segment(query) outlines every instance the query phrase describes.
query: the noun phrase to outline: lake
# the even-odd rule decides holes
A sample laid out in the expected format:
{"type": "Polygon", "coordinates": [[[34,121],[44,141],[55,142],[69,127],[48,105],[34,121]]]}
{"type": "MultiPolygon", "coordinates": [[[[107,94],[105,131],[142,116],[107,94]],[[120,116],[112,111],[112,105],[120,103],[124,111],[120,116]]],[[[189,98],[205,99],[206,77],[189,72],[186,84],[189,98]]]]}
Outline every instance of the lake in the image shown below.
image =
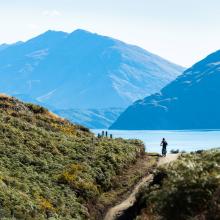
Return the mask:
{"type": "MultiPolygon", "coordinates": [[[[136,131],[118,130],[107,130],[109,134],[113,134],[114,139],[115,138],[119,137],[127,139],[138,139],[142,140],[145,144],[146,150],[148,152],[160,152],[161,150],[160,143],[162,138],[165,137],[169,145],[168,146],[168,152],[172,149],[179,149],[180,151],[184,151],[188,152],[198,150],[204,149],[219,148],[220,146],[220,130],[183,130],[179,131],[161,130],[141,130],[136,131]]],[[[92,130],[96,135],[103,130],[92,130]]]]}

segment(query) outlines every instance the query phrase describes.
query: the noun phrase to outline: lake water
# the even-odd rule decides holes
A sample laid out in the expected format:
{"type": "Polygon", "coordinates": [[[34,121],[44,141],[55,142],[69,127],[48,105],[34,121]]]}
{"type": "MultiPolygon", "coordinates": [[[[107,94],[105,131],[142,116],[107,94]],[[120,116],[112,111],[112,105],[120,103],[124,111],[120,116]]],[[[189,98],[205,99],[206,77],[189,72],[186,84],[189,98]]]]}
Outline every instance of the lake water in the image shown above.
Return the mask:
{"type": "MultiPolygon", "coordinates": [[[[188,130],[176,131],[156,130],[158,131],[150,130],[133,131],[119,130],[111,130],[107,132],[114,135],[112,136],[115,138],[119,137],[127,139],[139,139],[144,142],[146,147],[146,151],[151,152],[160,152],[161,150],[160,143],[162,138],[165,137],[169,145],[168,146],[168,152],[172,149],[178,149],[181,151],[187,151],[187,152],[204,149],[219,148],[220,146],[220,130],[188,130]]],[[[103,130],[92,130],[96,135],[103,130]]]]}

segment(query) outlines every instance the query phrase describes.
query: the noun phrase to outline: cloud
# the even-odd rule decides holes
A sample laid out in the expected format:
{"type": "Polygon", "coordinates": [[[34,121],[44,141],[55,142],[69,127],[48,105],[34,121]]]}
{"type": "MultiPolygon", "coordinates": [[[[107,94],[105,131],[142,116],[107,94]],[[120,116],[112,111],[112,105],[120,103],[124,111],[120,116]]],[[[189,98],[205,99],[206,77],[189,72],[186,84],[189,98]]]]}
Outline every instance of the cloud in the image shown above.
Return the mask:
{"type": "Polygon", "coordinates": [[[46,10],[42,12],[44,13],[41,13],[45,16],[50,17],[56,17],[61,15],[61,12],[55,9],[51,10],[46,10]]]}

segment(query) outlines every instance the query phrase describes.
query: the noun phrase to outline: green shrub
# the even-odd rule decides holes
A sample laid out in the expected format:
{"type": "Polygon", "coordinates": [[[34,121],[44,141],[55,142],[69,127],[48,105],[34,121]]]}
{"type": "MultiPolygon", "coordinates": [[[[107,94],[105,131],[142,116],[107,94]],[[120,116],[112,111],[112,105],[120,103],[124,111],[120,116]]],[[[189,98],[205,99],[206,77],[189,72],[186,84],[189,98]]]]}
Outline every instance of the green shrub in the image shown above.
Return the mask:
{"type": "Polygon", "coordinates": [[[43,114],[47,112],[49,111],[44,108],[44,107],[36,105],[29,103],[26,104],[26,105],[30,111],[36,114],[43,114]]]}
{"type": "Polygon", "coordinates": [[[171,149],[170,152],[172,154],[178,154],[180,152],[178,148],[177,150],[171,149]]]}
{"type": "Polygon", "coordinates": [[[198,153],[186,154],[177,161],[172,164],[158,170],[158,173],[164,173],[164,176],[159,183],[155,182],[151,187],[147,188],[143,191],[143,200],[147,208],[147,211],[153,215],[162,217],[162,219],[172,220],[176,219],[180,220],[191,219],[213,219],[208,217],[210,213],[214,212],[219,214],[220,200],[216,197],[219,195],[220,175],[219,177],[220,169],[220,150],[212,150],[210,151],[203,151],[198,153]],[[213,206],[209,206],[212,202],[213,206]]]}
{"type": "Polygon", "coordinates": [[[112,180],[130,164],[138,159],[144,151],[144,147],[142,143],[137,141],[117,139],[98,139],[86,128],[71,123],[51,113],[42,107],[30,104],[25,104],[13,98],[8,97],[0,98],[0,219],[20,219],[24,220],[35,219],[37,220],[42,219],[89,219],[89,213],[88,204],[90,204],[103,193],[111,189],[112,180]]]}

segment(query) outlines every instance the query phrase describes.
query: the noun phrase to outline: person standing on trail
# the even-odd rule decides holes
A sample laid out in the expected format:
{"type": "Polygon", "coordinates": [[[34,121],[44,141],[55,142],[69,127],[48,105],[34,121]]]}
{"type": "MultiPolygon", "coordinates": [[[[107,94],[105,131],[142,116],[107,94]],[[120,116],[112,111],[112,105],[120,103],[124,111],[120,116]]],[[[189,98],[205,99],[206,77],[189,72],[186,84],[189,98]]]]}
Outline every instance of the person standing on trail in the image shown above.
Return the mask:
{"type": "Polygon", "coordinates": [[[166,138],[163,138],[161,143],[160,146],[162,146],[162,156],[164,156],[165,158],[167,151],[167,146],[168,144],[166,140],[164,139],[166,138]]]}

